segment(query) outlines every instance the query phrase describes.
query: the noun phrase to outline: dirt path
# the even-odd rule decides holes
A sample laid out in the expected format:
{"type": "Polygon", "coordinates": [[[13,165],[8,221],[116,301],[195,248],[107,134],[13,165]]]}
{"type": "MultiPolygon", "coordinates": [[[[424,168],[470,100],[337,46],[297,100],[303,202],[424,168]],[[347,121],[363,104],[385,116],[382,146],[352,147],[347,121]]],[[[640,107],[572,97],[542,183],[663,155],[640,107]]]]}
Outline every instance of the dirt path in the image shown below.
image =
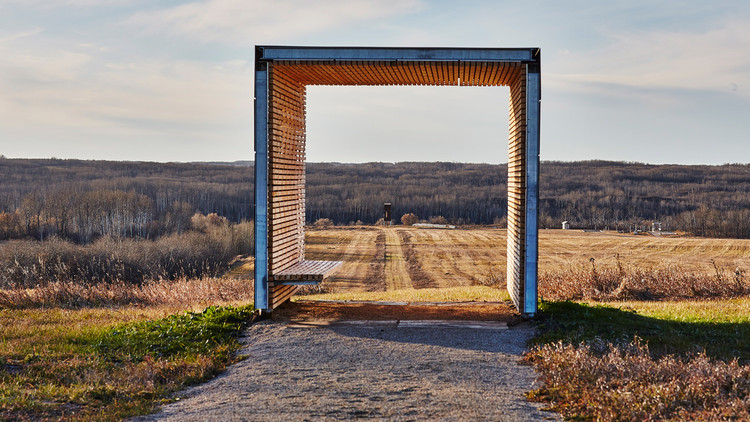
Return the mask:
{"type": "Polygon", "coordinates": [[[409,289],[414,287],[408,272],[402,249],[401,240],[395,228],[383,228],[386,237],[385,244],[385,274],[386,290],[392,290],[409,289]]]}
{"type": "Polygon", "coordinates": [[[431,326],[417,328],[413,325],[376,321],[352,323],[341,322],[314,328],[298,328],[287,322],[265,321],[254,325],[248,330],[242,353],[248,357],[214,380],[183,392],[179,401],[164,406],[160,412],[136,421],[202,421],[211,420],[256,421],[283,421],[372,419],[377,420],[451,420],[522,421],[561,420],[558,415],[540,411],[540,405],[527,402],[522,395],[533,387],[535,376],[532,368],[518,363],[526,341],[533,335],[533,329],[523,324],[510,329],[431,326]]]}

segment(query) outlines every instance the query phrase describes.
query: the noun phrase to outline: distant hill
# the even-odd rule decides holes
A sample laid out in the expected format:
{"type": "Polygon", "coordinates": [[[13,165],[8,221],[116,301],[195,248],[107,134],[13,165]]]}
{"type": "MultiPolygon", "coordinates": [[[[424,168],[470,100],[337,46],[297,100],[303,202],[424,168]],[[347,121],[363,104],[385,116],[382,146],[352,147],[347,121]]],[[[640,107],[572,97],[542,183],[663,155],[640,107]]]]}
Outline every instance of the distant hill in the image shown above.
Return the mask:
{"type": "MultiPolygon", "coordinates": [[[[629,228],[649,225],[653,221],[661,222],[664,230],[684,230],[703,236],[750,237],[750,164],[732,164],[717,166],[693,165],[663,165],[602,161],[546,162],[541,163],[540,227],[557,228],[564,219],[574,228],[629,228]]],[[[253,219],[253,163],[249,161],[200,163],[166,163],[0,158],[0,211],[7,214],[22,210],[28,219],[54,215],[49,209],[77,208],[78,204],[71,202],[89,192],[122,192],[143,196],[138,200],[149,202],[153,221],[162,222],[195,212],[216,213],[233,221],[253,219]]],[[[453,224],[505,224],[507,165],[432,162],[350,164],[340,163],[308,163],[307,220],[312,222],[320,218],[329,218],[339,225],[358,221],[371,224],[381,217],[383,202],[392,202],[395,219],[410,211],[422,219],[441,215],[453,224]]],[[[54,222],[60,226],[59,215],[54,222]]]]}
{"type": "Polygon", "coordinates": [[[254,161],[245,160],[245,161],[222,162],[193,162],[190,164],[196,164],[217,165],[237,166],[240,167],[250,167],[254,166],[254,161]]]}

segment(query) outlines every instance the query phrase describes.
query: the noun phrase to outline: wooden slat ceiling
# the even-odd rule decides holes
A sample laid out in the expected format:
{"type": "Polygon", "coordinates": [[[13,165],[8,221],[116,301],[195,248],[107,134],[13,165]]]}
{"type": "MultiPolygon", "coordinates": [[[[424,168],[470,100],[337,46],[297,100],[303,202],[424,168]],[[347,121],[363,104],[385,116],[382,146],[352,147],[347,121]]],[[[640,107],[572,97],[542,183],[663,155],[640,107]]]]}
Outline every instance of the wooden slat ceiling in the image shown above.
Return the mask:
{"type": "Polygon", "coordinates": [[[424,61],[389,61],[385,62],[369,61],[275,61],[273,64],[274,72],[280,73],[302,85],[422,85],[473,86],[509,86],[517,77],[522,65],[518,63],[494,62],[446,62],[424,61]]]}

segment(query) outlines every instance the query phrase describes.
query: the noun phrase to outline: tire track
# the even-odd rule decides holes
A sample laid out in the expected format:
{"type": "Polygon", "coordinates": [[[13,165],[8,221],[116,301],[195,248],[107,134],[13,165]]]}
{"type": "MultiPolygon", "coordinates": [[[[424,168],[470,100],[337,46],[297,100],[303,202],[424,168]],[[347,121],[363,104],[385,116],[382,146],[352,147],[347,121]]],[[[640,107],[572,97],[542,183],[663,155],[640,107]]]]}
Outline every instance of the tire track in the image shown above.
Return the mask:
{"type": "Polygon", "coordinates": [[[423,267],[424,262],[426,261],[424,251],[417,251],[415,246],[412,242],[412,235],[413,231],[409,230],[400,229],[397,231],[402,243],[402,248],[406,262],[409,275],[415,288],[426,288],[443,287],[433,276],[434,273],[427,272],[423,267]]]}
{"type": "Polygon", "coordinates": [[[402,249],[400,238],[394,228],[386,228],[382,229],[385,234],[385,281],[387,290],[394,290],[409,289],[413,288],[413,284],[408,272],[402,249]]]}
{"type": "Polygon", "coordinates": [[[412,233],[413,247],[416,249],[414,254],[419,261],[424,272],[433,278],[436,287],[446,287],[468,285],[464,280],[457,278],[453,268],[449,261],[452,259],[443,246],[443,241],[437,231],[415,229],[412,233]]]}
{"type": "MultiPolygon", "coordinates": [[[[377,262],[382,260],[378,258],[378,249],[377,240],[380,234],[378,230],[368,229],[361,229],[357,230],[341,230],[341,234],[337,236],[338,244],[334,247],[339,250],[334,253],[327,251],[325,259],[339,260],[343,262],[340,268],[324,282],[327,286],[332,287],[337,291],[376,291],[385,289],[383,278],[373,276],[377,271],[377,262]],[[373,273],[373,263],[376,268],[373,273]]],[[[314,255],[308,253],[309,259],[321,259],[314,255]]]]}

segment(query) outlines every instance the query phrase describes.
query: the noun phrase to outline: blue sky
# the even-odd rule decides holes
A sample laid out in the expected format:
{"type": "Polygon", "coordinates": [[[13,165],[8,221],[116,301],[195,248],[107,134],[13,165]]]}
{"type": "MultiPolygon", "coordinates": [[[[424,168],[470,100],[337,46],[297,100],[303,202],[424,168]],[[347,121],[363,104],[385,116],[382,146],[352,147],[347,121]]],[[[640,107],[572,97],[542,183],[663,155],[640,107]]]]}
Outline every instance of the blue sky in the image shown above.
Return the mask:
{"type": "MultiPolygon", "coordinates": [[[[228,161],[252,159],[252,89],[254,44],[296,45],[500,47],[542,47],[542,160],[601,159],[657,163],[714,164],[750,161],[750,3],[746,1],[537,1],[317,0],[212,0],[191,2],[140,0],[0,0],[0,153],[8,157],[45,157],[156,161],[228,161]]],[[[451,161],[499,163],[507,161],[507,88],[407,87],[310,87],[308,97],[308,160],[352,162],[379,161],[451,161]]]]}

